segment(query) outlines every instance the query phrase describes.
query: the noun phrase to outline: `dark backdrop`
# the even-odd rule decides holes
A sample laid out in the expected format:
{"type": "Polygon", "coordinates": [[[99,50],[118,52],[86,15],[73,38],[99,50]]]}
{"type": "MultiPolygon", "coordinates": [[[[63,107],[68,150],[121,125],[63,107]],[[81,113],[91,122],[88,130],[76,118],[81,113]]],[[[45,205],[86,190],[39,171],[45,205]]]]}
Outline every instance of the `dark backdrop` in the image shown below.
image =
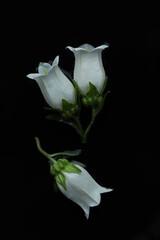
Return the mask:
{"type": "Polygon", "coordinates": [[[108,2],[104,4],[97,3],[93,6],[86,3],[72,3],[49,5],[45,3],[35,6],[29,4],[4,6],[5,13],[1,21],[2,31],[1,58],[3,62],[1,69],[0,89],[1,135],[0,167],[1,187],[1,237],[39,238],[57,237],[57,232],[60,237],[67,236],[71,238],[89,236],[110,239],[157,239],[160,234],[160,204],[159,189],[160,185],[159,142],[159,76],[160,54],[160,27],[158,23],[158,14],[155,6],[121,5],[110,6],[108,2]],[[109,78],[107,87],[111,92],[89,135],[87,145],[83,146],[74,129],[64,124],[45,120],[46,111],[42,108],[47,106],[36,83],[30,79],[26,78],[27,74],[35,72],[39,62],[47,62],[60,55],[60,66],[68,71],[73,71],[74,58],[72,53],[64,48],[68,45],[75,47],[87,42],[97,47],[107,41],[111,46],[103,52],[104,67],[109,78]],[[91,209],[89,221],[85,217],[83,211],[80,207],[63,196],[60,192],[55,193],[53,187],[53,179],[49,172],[49,163],[37,150],[34,139],[35,135],[39,137],[43,148],[49,152],[56,152],[83,148],[83,154],[76,159],[87,164],[87,169],[99,184],[115,189],[112,193],[102,195],[102,200],[99,206],[91,209]]]}

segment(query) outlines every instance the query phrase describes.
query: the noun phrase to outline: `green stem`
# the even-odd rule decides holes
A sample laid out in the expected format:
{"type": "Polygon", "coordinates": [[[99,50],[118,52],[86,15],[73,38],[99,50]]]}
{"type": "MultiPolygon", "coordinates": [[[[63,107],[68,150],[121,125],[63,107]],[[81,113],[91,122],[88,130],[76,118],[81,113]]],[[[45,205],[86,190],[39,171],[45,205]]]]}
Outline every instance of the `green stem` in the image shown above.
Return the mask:
{"type": "Polygon", "coordinates": [[[80,122],[79,117],[75,117],[74,120],[73,126],[77,132],[81,137],[83,140],[84,132],[84,131],[80,122]]]}
{"type": "Polygon", "coordinates": [[[41,147],[40,142],[38,138],[39,137],[35,137],[37,147],[40,152],[47,158],[54,163],[57,161],[51,157],[51,155],[44,151],[41,147]]]}
{"type": "Polygon", "coordinates": [[[84,133],[82,140],[83,143],[86,143],[88,134],[92,126],[93,125],[97,114],[95,112],[93,107],[92,109],[92,113],[91,120],[84,133]]]}

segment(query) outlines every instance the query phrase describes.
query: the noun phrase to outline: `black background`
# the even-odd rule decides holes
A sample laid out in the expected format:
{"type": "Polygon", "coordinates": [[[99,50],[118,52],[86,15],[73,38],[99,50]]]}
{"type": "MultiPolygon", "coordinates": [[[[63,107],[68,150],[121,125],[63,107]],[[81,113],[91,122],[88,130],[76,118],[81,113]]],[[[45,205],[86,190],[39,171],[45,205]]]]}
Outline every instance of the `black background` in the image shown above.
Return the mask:
{"type": "Polygon", "coordinates": [[[50,4],[45,3],[34,6],[30,4],[4,6],[5,13],[1,19],[2,31],[1,58],[5,64],[1,66],[0,93],[1,149],[0,154],[1,200],[1,228],[0,237],[6,238],[12,237],[33,238],[44,237],[67,236],[71,238],[88,236],[93,238],[94,235],[108,239],[158,239],[160,224],[160,204],[159,189],[160,185],[159,122],[159,77],[160,55],[160,27],[158,23],[158,13],[153,5],[144,6],[129,4],[110,6],[108,2],[91,5],[86,3],[72,3],[50,4]],[[75,47],[87,42],[97,47],[106,42],[111,46],[103,52],[103,61],[106,73],[109,77],[108,88],[111,92],[89,135],[87,145],[83,146],[74,129],[64,124],[45,120],[46,111],[42,108],[47,106],[36,83],[30,79],[26,78],[27,74],[35,72],[39,62],[47,62],[60,55],[60,66],[68,71],[73,71],[74,59],[72,52],[64,48],[69,45],[75,47]],[[100,185],[115,189],[112,193],[102,195],[102,200],[99,206],[91,209],[89,220],[85,218],[83,211],[80,207],[63,196],[60,192],[55,193],[53,187],[53,179],[49,172],[49,163],[37,150],[34,139],[35,135],[39,137],[43,148],[50,153],[68,150],[83,149],[83,154],[76,159],[86,164],[89,172],[100,185]]]}

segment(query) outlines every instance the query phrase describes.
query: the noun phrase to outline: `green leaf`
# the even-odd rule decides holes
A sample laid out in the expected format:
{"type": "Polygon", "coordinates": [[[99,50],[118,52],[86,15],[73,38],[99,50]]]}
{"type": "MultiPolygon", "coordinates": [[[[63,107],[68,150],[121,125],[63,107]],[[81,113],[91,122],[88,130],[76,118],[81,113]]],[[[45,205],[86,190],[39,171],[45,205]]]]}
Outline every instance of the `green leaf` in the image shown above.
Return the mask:
{"type": "Polygon", "coordinates": [[[49,107],[43,107],[44,109],[48,111],[52,111],[55,112],[60,113],[60,110],[55,108],[49,107]]]}
{"type": "Polygon", "coordinates": [[[55,112],[55,113],[48,114],[45,118],[45,119],[50,120],[60,121],[61,119],[61,118],[60,114],[55,112]]]}
{"type": "Polygon", "coordinates": [[[60,173],[56,175],[55,178],[56,182],[57,182],[61,185],[62,185],[65,190],[68,190],[66,188],[65,181],[65,177],[63,173],[60,173]]]}
{"type": "Polygon", "coordinates": [[[72,173],[79,173],[77,174],[81,173],[81,170],[73,164],[69,162],[68,162],[63,169],[63,172],[72,173]]]}

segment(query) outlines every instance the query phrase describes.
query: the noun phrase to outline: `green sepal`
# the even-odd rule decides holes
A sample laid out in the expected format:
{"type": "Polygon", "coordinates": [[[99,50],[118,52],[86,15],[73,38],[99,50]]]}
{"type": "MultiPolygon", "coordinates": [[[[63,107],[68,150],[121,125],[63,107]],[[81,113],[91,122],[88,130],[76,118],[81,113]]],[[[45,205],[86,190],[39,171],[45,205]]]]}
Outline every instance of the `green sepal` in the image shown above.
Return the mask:
{"type": "Polygon", "coordinates": [[[65,190],[68,190],[66,188],[65,181],[65,177],[63,173],[62,172],[58,173],[55,177],[56,182],[57,182],[61,185],[62,185],[65,190]]]}
{"type": "Polygon", "coordinates": [[[62,114],[62,118],[66,119],[66,120],[74,118],[75,114],[77,114],[79,112],[79,108],[80,109],[78,104],[73,104],[68,102],[67,100],[63,99],[62,100],[62,107],[63,109],[62,114]]]}
{"type": "Polygon", "coordinates": [[[93,83],[89,82],[89,86],[90,88],[86,95],[88,97],[98,96],[99,94],[99,93],[96,87],[93,83]]]}
{"type": "Polygon", "coordinates": [[[86,94],[86,95],[82,97],[82,102],[84,106],[89,107],[96,107],[102,99],[102,97],[98,91],[96,87],[93,83],[89,82],[90,89],[89,90],[86,94]]]}
{"type": "Polygon", "coordinates": [[[56,180],[54,180],[53,185],[55,192],[57,193],[59,189],[57,184],[56,180]]]}
{"type": "Polygon", "coordinates": [[[106,97],[108,94],[109,93],[111,92],[109,91],[107,91],[103,97],[102,101],[100,102],[96,108],[93,108],[93,115],[96,116],[102,109],[103,108],[106,97]]]}
{"type": "Polygon", "coordinates": [[[64,166],[63,171],[63,172],[72,173],[76,173],[80,174],[81,172],[81,171],[78,167],[73,164],[69,162],[64,166]]]}
{"type": "Polygon", "coordinates": [[[79,96],[81,95],[81,91],[79,87],[77,82],[74,80],[72,80],[75,88],[76,98],[79,102],[79,96]]]}
{"type": "Polygon", "coordinates": [[[51,175],[56,176],[57,173],[54,168],[53,163],[50,167],[50,171],[51,175]]]}
{"type": "Polygon", "coordinates": [[[73,104],[68,102],[67,100],[63,99],[62,100],[62,106],[63,110],[67,110],[73,106],[73,104]]]}

